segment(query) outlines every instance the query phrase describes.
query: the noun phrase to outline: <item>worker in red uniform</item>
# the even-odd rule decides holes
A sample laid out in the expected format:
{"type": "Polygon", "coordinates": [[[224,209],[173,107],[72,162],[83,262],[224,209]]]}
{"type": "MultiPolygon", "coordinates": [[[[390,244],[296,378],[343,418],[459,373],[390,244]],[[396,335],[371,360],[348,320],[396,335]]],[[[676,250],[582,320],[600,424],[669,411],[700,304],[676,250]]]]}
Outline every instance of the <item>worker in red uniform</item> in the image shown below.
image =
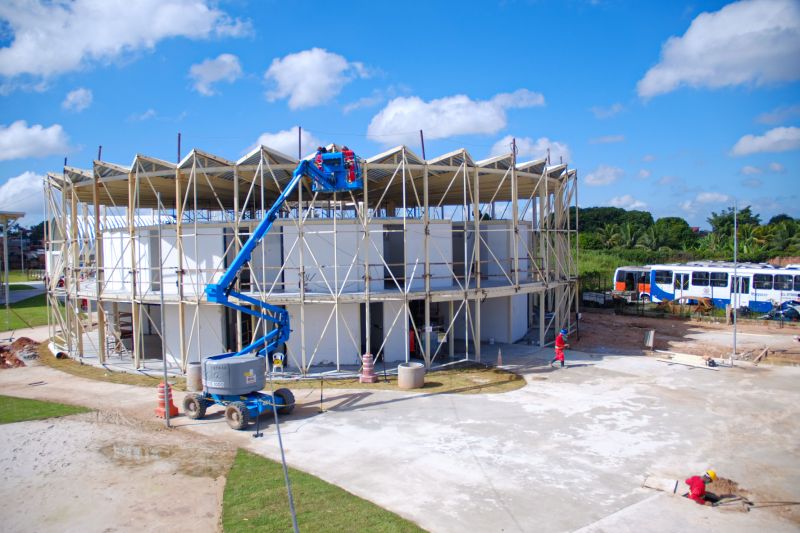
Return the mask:
{"type": "Polygon", "coordinates": [[[693,476],[685,480],[685,482],[689,487],[689,491],[685,496],[693,500],[697,503],[703,505],[717,501],[718,499],[715,495],[706,492],[706,484],[714,482],[717,478],[716,472],[713,470],[708,470],[701,476],[693,476]]]}
{"type": "Polygon", "coordinates": [[[565,360],[564,349],[569,347],[570,345],[566,343],[566,340],[568,333],[567,329],[563,328],[556,337],[555,342],[555,355],[554,359],[550,363],[551,366],[559,360],[562,368],[563,368],[565,364],[565,360]]]}
{"type": "Polygon", "coordinates": [[[321,154],[327,153],[327,149],[321,146],[317,148],[317,151],[314,158],[314,163],[317,168],[321,170],[323,165],[323,155],[321,154]]]}
{"type": "Polygon", "coordinates": [[[344,159],[344,164],[347,171],[347,180],[349,184],[355,181],[355,153],[346,146],[342,147],[342,152],[344,159]]]}

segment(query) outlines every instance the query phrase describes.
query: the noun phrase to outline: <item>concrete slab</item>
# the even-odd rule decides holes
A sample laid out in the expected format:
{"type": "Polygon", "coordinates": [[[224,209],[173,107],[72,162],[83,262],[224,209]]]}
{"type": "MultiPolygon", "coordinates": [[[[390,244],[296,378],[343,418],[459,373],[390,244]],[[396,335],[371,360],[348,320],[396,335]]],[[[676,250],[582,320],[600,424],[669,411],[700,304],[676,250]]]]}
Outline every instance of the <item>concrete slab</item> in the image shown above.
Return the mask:
{"type": "MultiPolygon", "coordinates": [[[[280,424],[288,462],[412,520],[431,531],[624,531],[646,527],[648,531],[672,531],[688,525],[712,531],[750,530],[797,531],[799,506],[760,508],[747,513],[701,507],[685,499],[658,495],[640,487],[646,475],[680,479],[711,467],[765,501],[800,501],[800,387],[800,367],[724,368],[716,372],[660,363],[648,357],[608,357],[567,351],[567,369],[551,369],[545,365],[553,353],[503,350],[504,361],[519,369],[529,383],[523,389],[503,394],[473,395],[325,390],[325,412],[319,414],[319,390],[296,390],[298,409],[280,424]]],[[[80,392],[75,402],[139,409],[149,417],[154,391],[80,380],[41,367],[0,372],[0,386],[5,393],[38,398],[80,392]],[[39,379],[47,385],[26,386],[39,379]]],[[[207,420],[174,419],[177,426],[279,459],[275,424],[264,418],[264,438],[252,439],[253,430],[235,433],[224,423],[219,408],[211,408],[207,420]]]]}

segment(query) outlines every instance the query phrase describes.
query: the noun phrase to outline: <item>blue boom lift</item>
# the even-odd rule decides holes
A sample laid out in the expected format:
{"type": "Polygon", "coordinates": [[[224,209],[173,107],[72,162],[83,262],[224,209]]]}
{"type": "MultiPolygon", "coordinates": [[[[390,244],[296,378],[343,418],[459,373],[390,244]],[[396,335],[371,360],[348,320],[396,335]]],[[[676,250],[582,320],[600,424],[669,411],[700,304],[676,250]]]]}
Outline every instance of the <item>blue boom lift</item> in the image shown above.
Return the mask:
{"type": "Polygon", "coordinates": [[[218,282],[206,286],[207,301],[218,303],[256,317],[275,325],[270,331],[239,351],[209,357],[202,362],[203,392],[187,395],[183,403],[184,411],[189,418],[198,419],[204,417],[207,406],[215,404],[225,406],[225,417],[229,426],[236,430],[244,429],[250,421],[275,406],[279,414],[290,414],[294,407],[294,397],[289,389],[277,389],[273,396],[259,391],[265,386],[268,356],[290,338],[290,319],[286,310],[234,290],[237,278],[258,244],[271,229],[283,205],[305,176],[313,181],[313,191],[327,193],[352,191],[364,189],[360,162],[353,152],[346,147],[332,151],[319,148],[313,160],[303,160],[294,171],[289,182],[218,282]]]}

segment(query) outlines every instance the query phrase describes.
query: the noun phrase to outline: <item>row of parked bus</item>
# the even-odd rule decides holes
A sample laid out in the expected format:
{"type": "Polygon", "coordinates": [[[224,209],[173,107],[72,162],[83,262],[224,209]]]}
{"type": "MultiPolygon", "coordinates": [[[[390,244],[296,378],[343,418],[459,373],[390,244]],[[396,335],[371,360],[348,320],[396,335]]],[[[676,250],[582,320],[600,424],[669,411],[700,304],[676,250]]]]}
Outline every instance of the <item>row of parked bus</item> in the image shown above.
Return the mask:
{"type": "Polygon", "coordinates": [[[748,308],[755,312],[766,313],[785,302],[798,300],[800,296],[800,265],[777,267],[768,264],[738,263],[706,261],[681,264],[661,264],[645,266],[620,267],[615,271],[613,295],[632,301],[656,302],[705,298],[710,299],[715,307],[723,308],[729,304],[737,308],[748,308]]]}

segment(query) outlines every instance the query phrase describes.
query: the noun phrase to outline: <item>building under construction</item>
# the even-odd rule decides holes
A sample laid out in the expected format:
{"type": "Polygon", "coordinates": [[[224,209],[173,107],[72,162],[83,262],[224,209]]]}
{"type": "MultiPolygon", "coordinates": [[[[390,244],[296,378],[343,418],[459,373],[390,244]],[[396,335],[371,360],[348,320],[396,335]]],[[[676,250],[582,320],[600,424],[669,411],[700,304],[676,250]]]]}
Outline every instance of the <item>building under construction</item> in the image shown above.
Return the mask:
{"type": "MultiPolygon", "coordinates": [[[[571,226],[570,206],[577,206],[577,172],[563,164],[550,166],[544,159],[518,163],[513,153],[477,162],[463,149],[425,161],[403,145],[362,161],[363,190],[326,194],[313,191],[309,183],[301,184],[236,280],[236,291],[287,309],[293,332],[284,349],[289,369],[305,374],[320,368],[359,366],[361,353],[372,353],[388,362],[419,359],[429,367],[446,361],[482,358],[481,344],[527,341],[544,347],[561,327],[573,327],[577,308],[577,230],[571,226]]],[[[45,186],[51,336],[56,350],[90,362],[145,370],[161,368],[162,356],[176,373],[205,357],[241,349],[271,326],[245,313],[206,301],[205,285],[218,279],[290,179],[299,160],[262,145],[235,162],[195,149],[176,164],[138,154],[129,167],[97,160],[89,170],[65,166],[62,174],[49,173],[45,186]]]]}

